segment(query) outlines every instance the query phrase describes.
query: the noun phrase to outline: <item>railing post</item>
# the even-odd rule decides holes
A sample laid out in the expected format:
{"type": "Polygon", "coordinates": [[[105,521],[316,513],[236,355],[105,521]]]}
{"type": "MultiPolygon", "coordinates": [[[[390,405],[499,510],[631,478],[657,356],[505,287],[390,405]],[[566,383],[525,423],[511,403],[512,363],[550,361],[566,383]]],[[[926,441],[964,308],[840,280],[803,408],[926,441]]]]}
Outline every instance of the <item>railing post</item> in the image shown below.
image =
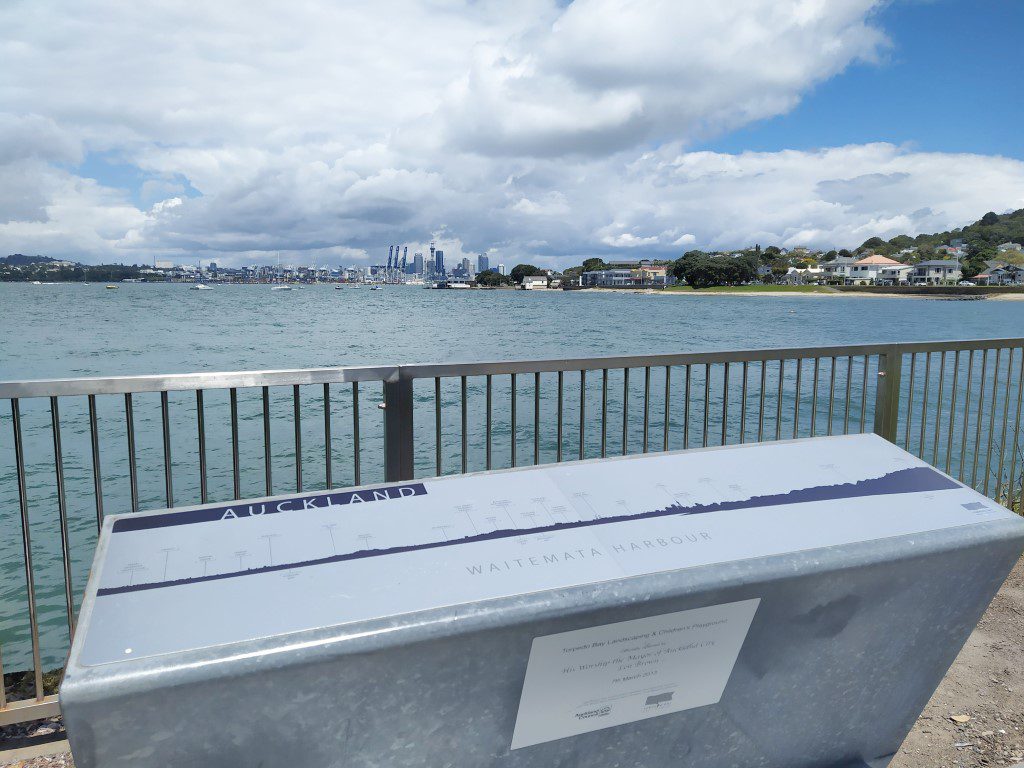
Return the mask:
{"type": "Polygon", "coordinates": [[[902,352],[898,345],[893,346],[879,354],[874,419],[874,432],[895,444],[897,440],[901,378],[902,352]]]}
{"type": "Polygon", "coordinates": [[[414,474],[413,450],[414,446],[413,427],[413,392],[412,379],[403,378],[400,373],[395,381],[385,381],[383,386],[384,398],[384,458],[385,482],[393,482],[411,480],[414,474]]]}

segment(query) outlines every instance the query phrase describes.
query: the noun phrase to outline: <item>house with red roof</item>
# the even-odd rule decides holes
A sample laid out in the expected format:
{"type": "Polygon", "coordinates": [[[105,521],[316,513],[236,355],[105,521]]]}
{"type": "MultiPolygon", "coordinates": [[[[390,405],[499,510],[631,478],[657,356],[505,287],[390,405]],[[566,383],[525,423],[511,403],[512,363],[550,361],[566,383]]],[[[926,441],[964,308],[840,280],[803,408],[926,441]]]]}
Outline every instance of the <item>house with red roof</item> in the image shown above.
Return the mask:
{"type": "Polygon", "coordinates": [[[898,261],[879,255],[872,254],[857,261],[850,265],[846,281],[847,285],[867,285],[874,284],[879,281],[882,271],[887,269],[892,270],[903,265],[898,261]]]}

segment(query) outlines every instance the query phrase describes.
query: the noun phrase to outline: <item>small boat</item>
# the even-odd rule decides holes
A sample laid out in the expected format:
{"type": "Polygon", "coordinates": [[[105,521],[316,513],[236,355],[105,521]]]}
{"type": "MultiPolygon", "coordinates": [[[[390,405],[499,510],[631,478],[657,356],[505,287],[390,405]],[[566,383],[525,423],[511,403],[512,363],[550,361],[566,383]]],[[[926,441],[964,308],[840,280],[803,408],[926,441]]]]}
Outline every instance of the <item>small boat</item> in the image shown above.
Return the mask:
{"type": "Polygon", "coordinates": [[[104,287],[107,289],[118,289],[118,286],[113,284],[108,284],[104,287]]]}
{"type": "Polygon", "coordinates": [[[292,290],[292,286],[288,285],[275,285],[271,287],[271,291],[288,291],[292,290]]]}
{"type": "Polygon", "coordinates": [[[381,285],[374,285],[372,286],[371,286],[370,290],[376,291],[383,290],[383,286],[381,285]]]}
{"type": "Polygon", "coordinates": [[[336,290],[342,290],[344,286],[340,285],[335,285],[334,288],[336,290]]]}
{"type": "Polygon", "coordinates": [[[36,280],[31,282],[31,284],[36,285],[40,285],[44,284],[40,281],[36,280]]]}
{"type": "Polygon", "coordinates": [[[190,290],[202,291],[213,290],[213,288],[202,283],[198,283],[190,287],[190,290]]]}

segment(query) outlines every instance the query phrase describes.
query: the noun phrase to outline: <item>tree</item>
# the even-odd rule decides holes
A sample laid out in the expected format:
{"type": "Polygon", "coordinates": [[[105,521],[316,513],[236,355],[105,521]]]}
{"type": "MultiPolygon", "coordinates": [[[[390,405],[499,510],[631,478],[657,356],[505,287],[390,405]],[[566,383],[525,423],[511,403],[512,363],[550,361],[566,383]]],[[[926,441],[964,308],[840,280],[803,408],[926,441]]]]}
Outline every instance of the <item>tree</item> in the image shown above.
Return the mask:
{"type": "Polygon", "coordinates": [[[757,277],[758,258],[751,253],[736,257],[730,256],[712,256],[699,251],[690,251],[673,263],[671,270],[676,278],[685,282],[695,289],[726,285],[736,285],[752,281],[757,277]]]}
{"type": "Polygon", "coordinates": [[[595,257],[593,258],[588,258],[583,262],[581,270],[583,272],[589,272],[607,269],[607,264],[600,258],[595,257]]]}
{"type": "Polygon", "coordinates": [[[518,264],[511,269],[510,278],[517,284],[522,284],[524,277],[527,276],[539,274],[542,270],[534,265],[528,264],[518,264]]]}
{"type": "Polygon", "coordinates": [[[512,280],[509,276],[503,275],[494,270],[489,270],[476,274],[476,282],[479,286],[490,287],[498,287],[512,284],[512,280]]]}

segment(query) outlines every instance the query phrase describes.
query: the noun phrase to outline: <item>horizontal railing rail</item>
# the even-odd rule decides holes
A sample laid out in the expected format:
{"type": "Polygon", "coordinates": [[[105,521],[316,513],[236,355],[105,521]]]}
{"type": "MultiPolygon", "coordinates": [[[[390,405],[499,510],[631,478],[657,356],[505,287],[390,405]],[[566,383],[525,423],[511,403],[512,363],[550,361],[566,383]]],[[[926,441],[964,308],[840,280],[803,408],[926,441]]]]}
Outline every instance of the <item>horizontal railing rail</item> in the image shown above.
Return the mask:
{"type": "Polygon", "coordinates": [[[105,514],[315,489],[644,452],[867,431],[880,434],[1013,509],[1021,509],[1021,412],[1024,377],[1024,338],[1007,338],[470,363],[400,365],[0,382],[0,399],[10,402],[0,413],[0,531],[0,668],[26,674],[30,699],[7,701],[0,691],[0,724],[49,715],[57,705],[45,686],[44,670],[59,669],[67,650],[98,530],[105,514]]]}

